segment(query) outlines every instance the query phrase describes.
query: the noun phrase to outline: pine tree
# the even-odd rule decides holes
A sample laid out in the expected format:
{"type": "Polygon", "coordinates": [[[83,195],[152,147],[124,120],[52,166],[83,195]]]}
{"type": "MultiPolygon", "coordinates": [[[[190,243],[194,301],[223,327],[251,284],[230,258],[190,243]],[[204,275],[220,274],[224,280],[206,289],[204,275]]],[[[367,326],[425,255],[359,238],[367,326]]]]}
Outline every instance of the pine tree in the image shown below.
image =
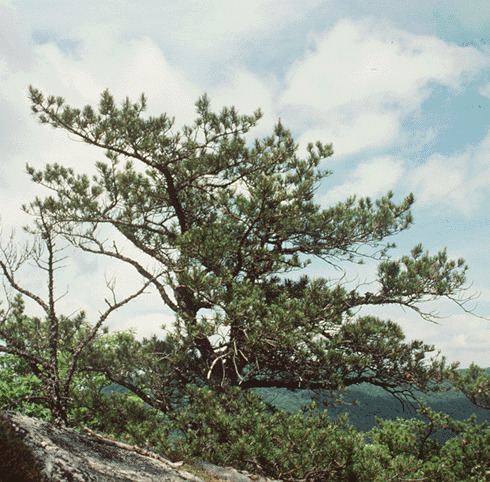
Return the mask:
{"type": "Polygon", "coordinates": [[[166,337],[156,336],[141,343],[119,334],[119,349],[95,356],[101,371],[113,381],[140,392],[149,403],[162,409],[171,405],[172,398],[187,382],[216,388],[235,386],[244,389],[259,387],[283,387],[293,389],[337,389],[366,381],[397,394],[426,388],[443,377],[447,368],[443,358],[432,356],[435,348],[418,341],[407,342],[398,323],[369,316],[355,316],[358,308],[368,305],[401,305],[430,318],[419,303],[443,297],[461,301],[466,269],[464,260],[449,260],[444,250],[431,255],[418,244],[408,255],[393,259],[391,237],[411,226],[413,195],[395,203],[392,192],[376,200],[353,197],[326,208],[314,199],[320,183],[332,173],[320,167],[333,152],[331,144],[309,144],[303,157],[290,131],[278,122],[270,136],[251,141],[250,132],[262,116],[259,110],[251,115],[239,115],[233,107],[214,113],[205,95],[196,102],[197,117],[194,123],[178,130],[169,115],[145,116],[145,96],[135,103],[127,99],[118,107],[109,91],[103,92],[98,107],[72,108],[61,97],[46,97],[38,90],[30,88],[31,108],[39,120],[104,151],[107,160],[96,163],[97,174],[92,177],[55,163],[40,170],[27,166],[33,181],[49,188],[53,194],[34,200],[26,209],[34,215],[45,212],[57,234],[85,252],[102,255],[129,265],[158,291],[163,303],[175,313],[175,327],[166,337]],[[328,267],[374,259],[378,264],[373,293],[329,279],[308,276],[307,266],[316,257],[328,267]],[[137,248],[142,256],[131,256],[113,239],[106,239],[107,225],[137,248]]]}

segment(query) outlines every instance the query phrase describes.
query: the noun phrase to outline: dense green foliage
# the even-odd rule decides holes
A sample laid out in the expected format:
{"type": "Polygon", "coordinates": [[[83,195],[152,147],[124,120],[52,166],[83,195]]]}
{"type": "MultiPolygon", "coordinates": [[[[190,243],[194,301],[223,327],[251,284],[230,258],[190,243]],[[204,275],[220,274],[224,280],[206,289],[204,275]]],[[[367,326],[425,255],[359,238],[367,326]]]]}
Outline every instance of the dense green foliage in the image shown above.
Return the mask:
{"type": "Polygon", "coordinates": [[[452,381],[473,403],[479,407],[486,409],[490,409],[490,369],[485,370],[472,363],[468,370],[459,373],[455,372],[452,373],[452,381]]]}
{"type": "Polygon", "coordinates": [[[355,317],[355,310],[364,305],[398,304],[421,312],[420,303],[442,296],[460,298],[467,270],[463,260],[450,260],[444,250],[432,256],[419,244],[399,260],[391,256],[389,238],[410,226],[412,195],[396,203],[391,192],[377,200],[352,197],[331,207],[321,207],[314,199],[320,182],[332,173],[319,165],[333,153],[330,144],[310,144],[302,157],[291,133],[279,121],[270,136],[251,141],[248,134],[262,114],[239,115],[233,107],[214,113],[206,96],[196,102],[197,117],[194,124],[177,129],[169,116],[145,116],[146,98],[117,106],[109,92],[103,92],[98,107],[70,108],[61,97],[47,96],[31,87],[32,110],[40,121],[104,150],[107,160],[97,162],[94,177],[54,163],[41,170],[27,167],[33,181],[49,188],[52,194],[25,207],[37,218],[49,219],[52,231],[82,250],[129,264],[158,291],[163,301],[175,314],[175,328],[165,340],[149,340],[132,359],[113,351],[113,360],[104,360],[105,375],[126,387],[138,379],[138,388],[147,394],[146,402],[164,410],[171,406],[182,381],[213,387],[238,386],[243,389],[270,387],[335,389],[366,382],[406,394],[415,387],[425,389],[445,377],[445,360],[434,355],[434,348],[419,341],[407,342],[397,323],[372,317],[355,317]],[[379,260],[373,293],[325,278],[299,277],[294,273],[306,267],[314,257],[330,266],[369,259],[379,260]],[[137,250],[138,255],[127,253],[120,242],[121,236],[137,250]],[[149,361],[151,352],[159,352],[160,363],[149,361]],[[115,229],[113,238],[107,238],[107,227],[115,229]]]}
{"type": "Polygon", "coordinates": [[[120,440],[155,450],[175,460],[204,460],[223,465],[228,465],[286,480],[345,481],[427,480],[444,482],[455,481],[483,481],[490,473],[490,456],[488,449],[490,430],[488,423],[480,424],[473,418],[463,421],[457,421],[427,408],[420,408],[420,419],[379,420],[374,428],[366,432],[357,431],[345,418],[334,420],[327,411],[319,412],[315,404],[293,413],[274,408],[252,393],[231,388],[219,394],[207,388],[186,387],[182,405],[169,415],[148,406],[128,391],[102,389],[101,385],[96,383],[86,389],[78,401],[81,409],[72,411],[72,419],[75,426],[86,426],[120,440]],[[449,432],[453,435],[447,440],[437,436],[440,432],[449,432]]]}
{"type": "Polygon", "coordinates": [[[107,160],[98,162],[93,177],[55,163],[40,170],[26,168],[33,181],[48,188],[51,194],[24,207],[35,219],[29,231],[37,240],[33,248],[18,252],[12,242],[0,245],[0,272],[8,289],[0,315],[0,405],[77,427],[87,426],[122,440],[151,448],[173,458],[202,459],[289,480],[336,481],[432,480],[437,481],[483,481],[488,474],[490,431],[487,423],[479,425],[475,419],[459,421],[421,406],[419,419],[381,420],[370,431],[358,431],[344,418],[312,406],[303,411],[286,411],[269,401],[270,390],[304,394],[330,392],[336,399],[347,387],[374,386],[407,402],[419,393],[447,389],[449,381],[481,408],[488,408],[489,376],[474,365],[462,376],[433,347],[418,340],[408,341],[395,321],[355,315],[362,306],[396,304],[411,309],[430,319],[422,304],[443,296],[463,304],[466,266],[463,260],[450,260],[444,250],[432,255],[418,244],[407,255],[394,258],[390,237],[410,227],[412,196],[397,202],[391,192],[377,200],[353,197],[326,208],[314,201],[320,182],[331,174],[319,165],[333,153],[330,144],[310,144],[302,158],[291,133],[279,121],[271,135],[251,142],[249,132],[260,119],[260,111],[245,117],[229,107],[215,114],[205,96],[197,101],[197,120],[178,130],[169,116],[144,116],[145,98],[117,106],[109,92],[103,93],[98,107],[72,108],[59,97],[46,96],[31,87],[32,110],[41,121],[104,150],[107,160]],[[124,299],[117,298],[113,284],[109,284],[108,308],[95,320],[87,320],[83,313],[65,317],[58,313],[55,274],[65,245],[130,265],[142,280],[142,286],[124,299]],[[163,333],[139,341],[132,332],[105,333],[103,325],[110,314],[152,286],[175,315],[175,324],[163,333]],[[372,292],[325,277],[297,276],[315,257],[332,267],[369,260],[377,264],[372,292]],[[47,274],[47,298],[26,289],[19,273],[28,260],[47,274]],[[36,318],[25,313],[24,298],[36,303],[44,315],[36,318]],[[442,430],[454,434],[450,439],[438,437],[442,430]]]}
{"type": "Polygon", "coordinates": [[[229,464],[272,475],[276,478],[339,481],[349,480],[364,481],[402,480],[406,478],[426,477],[430,480],[481,480],[490,466],[490,456],[487,451],[487,445],[490,440],[490,428],[486,425],[478,425],[473,421],[455,422],[443,415],[426,410],[426,421],[412,420],[380,421],[378,427],[365,434],[358,432],[343,420],[333,422],[327,412],[319,413],[314,409],[301,413],[291,414],[281,411],[271,411],[257,397],[237,392],[218,396],[206,389],[192,389],[189,395],[189,403],[179,414],[174,424],[182,434],[175,443],[178,454],[204,458],[225,465],[229,464]],[[459,434],[444,445],[430,436],[442,429],[451,430],[459,434]],[[459,466],[454,469],[455,461],[459,466]]]}

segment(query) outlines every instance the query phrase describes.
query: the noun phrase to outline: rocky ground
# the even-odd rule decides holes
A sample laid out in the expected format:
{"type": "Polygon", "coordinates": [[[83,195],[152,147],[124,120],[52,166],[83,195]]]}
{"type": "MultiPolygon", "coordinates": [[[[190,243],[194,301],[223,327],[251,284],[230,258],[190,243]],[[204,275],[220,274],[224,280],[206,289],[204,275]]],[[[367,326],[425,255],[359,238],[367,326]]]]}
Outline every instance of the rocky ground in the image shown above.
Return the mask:
{"type": "Polygon", "coordinates": [[[174,463],[148,451],[114,441],[93,433],[81,433],[68,428],[60,428],[43,421],[9,412],[2,415],[0,426],[0,450],[2,454],[0,465],[0,480],[7,482],[33,481],[60,482],[69,481],[78,482],[101,481],[113,482],[188,481],[193,482],[229,481],[233,482],[266,481],[267,479],[239,472],[232,468],[224,468],[206,463],[199,463],[192,466],[174,463]]]}

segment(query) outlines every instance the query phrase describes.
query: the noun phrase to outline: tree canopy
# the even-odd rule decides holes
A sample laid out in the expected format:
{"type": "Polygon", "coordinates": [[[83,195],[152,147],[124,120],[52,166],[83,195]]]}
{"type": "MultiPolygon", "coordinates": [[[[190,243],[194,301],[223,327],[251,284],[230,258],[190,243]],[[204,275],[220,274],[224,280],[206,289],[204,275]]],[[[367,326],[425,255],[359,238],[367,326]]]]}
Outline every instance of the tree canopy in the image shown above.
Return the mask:
{"type": "Polygon", "coordinates": [[[218,387],[271,387],[336,389],[366,381],[396,393],[416,387],[424,389],[442,378],[445,367],[444,358],[433,356],[434,348],[419,341],[407,342],[397,323],[370,316],[356,317],[356,310],[361,306],[396,304],[416,310],[424,316],[419,303],[439,297],[458,299],[465,281],[465,261],[448,259],[444,250],[431,256],[420,244],[399,259],[391,257],[391,237],[411,226],[413,195],[395,203],[392,192],[376,200],[353,196],[330,207],[321,206],[314,197],[321,182],[332,173],[321,166],[334,153],[330,144],[309,144],[303,157],[290,131],[278,122],[270,136],[252,140],[249,133],[261,117],[260,110],[251,115],[241,115],[232,107],[213,113],[206,95],[196,102],[197,117],[193,124],[177,129],[169,115],[145,116],[146,100],[143,95],[136,103],[127,99],[119,106],[108,91],[102,93],[98,107],[72,108],[61,97],[45,96],[38,90],[30,88],[32,110],[39,120],[103,150],[107,160],[97,162],[93,177],[55,163],[40,170],[27,166],[33,181],[50,189],[51,194],[25,207],[32,215],[49,217],[53,231],[81,249],[127,263],[156,288],[164,304],[175,313],[175,329],[165,338],[155,337],[138,346],[129,357],[113,353],[114,361],[101,369],[117,383],[138,381],[163,406],[171,403],[166,388],[155,380],[178,380],[218,387]],[[374,292],[367,292],[324,277],[298,276],[315,257],[329,266],[371,258],[378,261],[374,292]],[[105,233],[108,225],[130,242],[142,256],[129,254],[105,233]],[[141,362],[130,357],[151,358],[151,352],[160,360],[137,377],[135,369],[141,362]]]}
{"type": "MultiPolygon", "coordinates": [[[[103,92],[98,107],[72,108],[63,99],[29,88],[32,111],[40,121],[102,150],[106,159],[96,163],[93,175],[58,164],[48,164],[42,169],[26,168],[33,181],[50,191],[23,207],[34,219],[28,230],[34,241],[19,249],[13,237],[0,241],[0,271],[6,294],[0,307],[0,409],[13,408],[80,428],[86,426],[121,440],[147,447],[179,460],[198,458],[249,470],[284,480],[382,480],[481,480],[488,476],[489,424],[478,424],[474,418],[461,422],[422,406],[417,420],[383,420],[367,433],[358,432],[344,419],[337,420],[313,406],[302,413],[287,413],[259,394],[277,389],[338,391],[363,382],[380,387],[402,401],[419,390],[458,388],[481,409],[489,407],[489,374],[475,365],[461,374],[431,346],[417,340],[407,341],[397,321],[359,314],[361,307],[395,305],[413,310],[426,320],[434,322],[435,314],[427,311],[425,303],[445,296],[465,309],[466,262],[449,259],[444,249],[432,255],[420,245],[398,258],[391,237],[411,227],[413,195],[397,201],[392,192],[376,200],[353,196],[330,207],[319,203],[317,193],[330,171],[323,168],[333,153],[331,144],[309,144],[303,154],[291,132],[278,122],[270,136],[254,140],[251,135],[262,114],[240,115],[233,107],[214,112],[206,95],[196,102],[197,117],[193,124],[179,128],[167,114],[156,117],[145,115],[146,98],[118,105],[108,91],[103,92]],[[93,320],[83,312],[60,314],[57,273],[66,259],[66,246],[128,265],[136,274],[132,292],[121,298],[109,280],[105,309],[93,320]],[[112,313],[152,287],[175,316],[173,325],[141,341],[130,331],[107,332],[106,321],[112,313]],[[366,261],[377,265],[372,281],[354,286],[331,272],[366,261]],[[45,295],[30,290],[23,268],[29,264],[47,277],[45,295]],[[307,266],[314,260],[324,264],[325,276],[313,277],[307,266]],[[37,305],[41,315],[29,315],[26,300],[37,305]],[[444,443],[437,436],[444,431],[454,437],[444,443]]],[[[10,446],[0,429],[0,445],[10,446]]]]}

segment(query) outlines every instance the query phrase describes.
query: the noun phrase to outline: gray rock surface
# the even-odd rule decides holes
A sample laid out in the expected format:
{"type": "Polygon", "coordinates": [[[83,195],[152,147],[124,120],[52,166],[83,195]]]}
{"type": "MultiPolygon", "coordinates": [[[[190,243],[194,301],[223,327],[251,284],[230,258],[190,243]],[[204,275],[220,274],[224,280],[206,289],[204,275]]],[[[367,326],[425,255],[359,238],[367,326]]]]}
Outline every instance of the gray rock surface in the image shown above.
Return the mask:
{"type": "Polygon", "coordinates": [[[241,472],[237,470],[232,467],[221,467],[210,463],[204,462],[200,462],[195,465],[200,468],[209,474],[221,481],[236,482],[248,482],[252,481],[261,482],[282,482],[280,481],[274,480],[255,475],[245,472],[241,472]]]}
{"type": "Polygon", "coordinates": [[[145,482],[164,481],[179,482],[186,481],[203,482],[199,478],[183,470],[173,467],[171,462],[160,457],[156,458],[127,449],[116,446],[107,441],[88,435],[82,434],[70,429],[56,427],[46,422],[20,415],[7,413],[2,416],[3,425],[12,433],[21,438],[23,443],[31,452],[39,467],[39,471],[46,481],[53,482],[63,482],[67,481],[80,482],[98,481],[96,482],[145,482]]]}
{"type": "Polygon", "coordinates": [[[0,481],[6,481],[67,482],[180,482],[184,481],[195,482],[218,481],[241,482],[275,482],[270,479],[257,476],[228,467],[221,467],[204,462],[193,464],[194,469],[204,478],[199,478],[160,456],[151,452],[108,439],[94,433],[80,433],[72,429],[57,427],[47,422],[22,415],[7,412],[0,415],[0,450],[7,448],[12,460],[0,460],[0,481]],[[14,468],[12,464],[17,464],[19,459],[28,466],[19,472],[16,468],[14,478],[7,478],[14,468]],[[18,478],[21,472],[22,479],[18,478]]]}

